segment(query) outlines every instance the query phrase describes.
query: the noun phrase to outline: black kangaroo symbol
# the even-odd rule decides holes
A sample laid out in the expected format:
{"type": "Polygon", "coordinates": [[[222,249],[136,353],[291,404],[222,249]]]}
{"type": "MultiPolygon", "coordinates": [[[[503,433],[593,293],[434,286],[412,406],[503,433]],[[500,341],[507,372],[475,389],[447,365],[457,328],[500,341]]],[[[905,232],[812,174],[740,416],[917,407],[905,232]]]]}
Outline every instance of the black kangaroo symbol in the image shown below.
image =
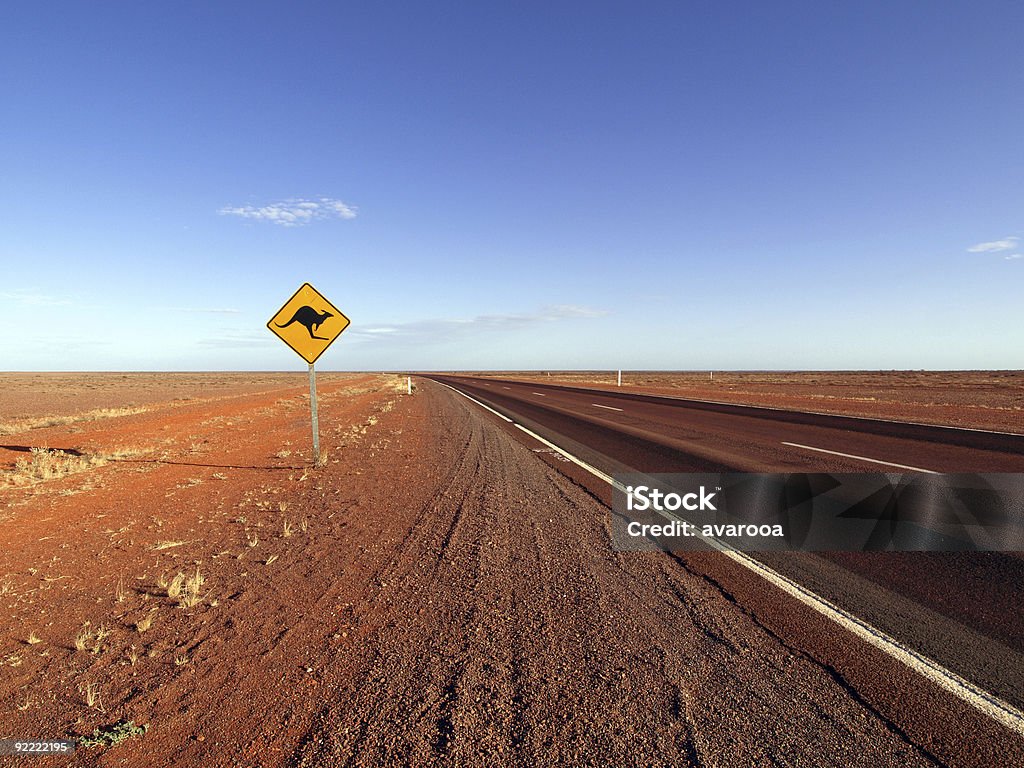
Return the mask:
{"type": "Polygon", "coordinates": [[[314,333],[323,322],[328,318],[333,317],[332,313],[326,311],[319,313],[309,306],[305,305],[296,310],[291,320],[284,324],[274,324],[281,328],[285,328],[293,323],[297,322],[306,327],[312,339],[325,340],[329,340],[328,338],[316,336],[314,333]]]}

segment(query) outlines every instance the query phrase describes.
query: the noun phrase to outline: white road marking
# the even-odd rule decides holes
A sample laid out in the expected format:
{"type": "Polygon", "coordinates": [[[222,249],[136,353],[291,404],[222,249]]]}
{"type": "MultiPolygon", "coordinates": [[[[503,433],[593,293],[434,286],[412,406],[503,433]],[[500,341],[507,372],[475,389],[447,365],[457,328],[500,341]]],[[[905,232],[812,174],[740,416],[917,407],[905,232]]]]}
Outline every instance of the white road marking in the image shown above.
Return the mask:
{"type": "MultiPolygon", "coordinates": [[[[891,636],[747,555],[718,540],[700,537],[727,556],[790,595],[955,696],[961,699],[982,713],[1019,735],[1024,737],[1024,712],[942,666],[938,663],[904,645],[891,636]]],[[[585,462],[548,440],[453,387],[449,387],[508,422],[600,479],[626,493],[626,489],[612,477],[585,462]]],[[[674,519],[673,514],[661,513],[667,518],[674,519]]]]}
{"type": "Polygon", "coordinates": [[[504,386],[503,385],[503,389],[508,390],[510,389],[510,387],[504,386]]]}
{"type": "Polygon", "coordinates": [[[818,448],[810,446],[782,441],[781,444],[802,449],[833,455],[865,462],[889,466],[919,472],[933,474],[940,474],[936,471],[930,470],[866,457],[818,448]]]}
{"type": "Polygon", "coordinates": [[[443,382],[434,382],[446,387],[468,399],[507,422],[514,423],[511,419],[502,414],[478,400],[443,382]]]}
{"type": "Polygon", "coordinates": [[[595,407],[616,411],[621,412],[623,411],[623,409],[592,403],[591,405],[595,407]]]}
{"type": "MultiPolygon", "coordinates": [[[[854,416],[836,413],[813,411],[801,411],[775,406],[691,398],[673,395],[634,391],[630,394],[648,398],[674,400],[691,403],[731,406],[738,408],[759,409],[789,413],[809,415],[817,415],[855,421],[865,421],[880,422],[906,426],[918,426],[955,431],[971,432],[1016,437],[1021,437],[1023,433],[1018,433],[939,424],[930,424],[921,422],[905,421],[866,416],[854,416]]],[[[565,384],[560,386],[568,387],[583,392],[606,394],[614,395],[614,390],[599,390],[565,384]]]]}
{"type": "Polygon", "coordinates": [[[541,393],[533,392],[532,392],[532,394],[538,396],[543,397],[547,396],[541,393]]]}

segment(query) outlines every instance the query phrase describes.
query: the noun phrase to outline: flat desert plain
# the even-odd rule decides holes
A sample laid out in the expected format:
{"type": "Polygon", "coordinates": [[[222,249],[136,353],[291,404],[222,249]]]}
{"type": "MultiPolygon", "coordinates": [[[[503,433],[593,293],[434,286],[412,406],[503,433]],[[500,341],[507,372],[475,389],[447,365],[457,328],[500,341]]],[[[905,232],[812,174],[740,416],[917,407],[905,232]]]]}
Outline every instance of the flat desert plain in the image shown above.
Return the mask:
{"type": "MultiPolygon", "coordinates": [[[[407,420],[394,414],[407,382],[394,376],[322,374],[317,377],[324,467],[312,467],[307,376],[303,374],[102,374],[0,374],[0,612],[0,738],[72,739],[95,732],[112,739],[120,722],[148,729],[106,757],[102,746],[79,751],[74,760],[103,764],[168,765],[187,758],[189,744],[206,753],[226,738],[254,765],[279,763],[282,740],[259,735],[289,729],[297,708],[312,711],[326,648],[345,646],[352,606],[346,592],[345,569],[363,569],[362,586],[374,571],[372,550],[380,534],[382,507],[360,511],[375,495],[361,493],[368,482],[387,489],[391,467],[405,465],[418,446],[400,447],[407,420]],[[360,530],[351,549],[345,546],[348,528],[360,530]]],[[[67,758],[30,758],[34,765],[67,764],[67,758]]],[[[0,764],[23,764],[24,758],[0,757],[0,764]]]]}
{"type": "MultiPolygon", "coordinates": [[[[1024,370],[994,371],[715,372],[686,372],[624,371],[621,391],[669,395],[694,399],[768,406],[779,408],[1020,433],[1024,433],[1024,370]]],[[[573,371],[491,372],[465,374],[603,389],[618,389],[616,371],[573,371]]]]}
{"type": "MultiPolygon", "coordinates": [[[[949,764],[985,766],[1024,758],[1024,751],[990,723],[968,739],[934,727],[946,714],[905,670],[876,675],[854,696],[830,664],[772,632],[717,581],[658,552],[621,554],[610,550],[606,501],[572,479],[555,458],[447,388],[424,379],[409,397],[405,377],[363,374],[318,375],[322,464],[312,466],[307,376],[301,374],[2,374],[0,385],[0,739],[68,739],[82,744],[72,757],[0,757],[0,766],[48,766],[603,765],[762,765],[766,764],[903,766],[934,765],[949,751],[969,757],[949,764]]],[[[904,384],[870,377],[852,382],[837,374],[717,376],[713,387],[690,376],[656,375],[628,380],[632,388],[712,398],[872,410],[892,416],[948,413],[952,422],[1003,429],[1020,429],[1020,374],[907,375],[904,384]]]]}

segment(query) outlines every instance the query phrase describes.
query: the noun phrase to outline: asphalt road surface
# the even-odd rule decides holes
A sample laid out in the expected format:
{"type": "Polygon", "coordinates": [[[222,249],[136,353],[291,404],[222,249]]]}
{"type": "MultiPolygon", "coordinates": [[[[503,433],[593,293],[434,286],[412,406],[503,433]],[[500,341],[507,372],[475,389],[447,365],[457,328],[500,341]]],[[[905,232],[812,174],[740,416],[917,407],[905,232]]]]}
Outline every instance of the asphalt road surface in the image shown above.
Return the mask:
{"type": "MultiPolygon", "coordinates": [[[[792,412],[491,379],[433,376],[433,380],[475,398],[584,462],[610,474],[634,470],[649,472],[759,471],[808,472],[1024,472],[1024,438],[1013,435],[792,412]]],[[[982,697],[991,695],[1017,709],[1024,703],[1024,624],[1019,606],[1024,595],[1024,561],[1018,553],[929,553],[815,554],[758,555],[764,563],[976,686],[982,697]]],[[[881,719],[914,755],[904,764],[1007,765],[1024,760],[1023,731],[1006,726],[782,592],[751,571],[716,553],[649,553],[641,559],[658,558],[661,573],[696,578],[723,597],[736,612],[801,659],[820,668],[836,687],[836,694],[881,719]]],[[[609,486],[526,433],[467,400],[469,418],[512,436],[607,506],[611,496],[609,486]]],[[[792,755],[778,759],[782,765],[855,764],[847,759],[795,759],[792,755]]],[[[723,692],[722,723],[730,711],[748,716],[747,705],[728,700],[735,692],[723,692]]],[[[700,625],[724,620],[701,615],[702,607],[688,602],[690,620],[700,625]]],[[[607,553],[619,563],[636,555],[607,553]]],[[[689,662],[664,656],[660,664],[689,662]]],[[[596,614],[591,619],[604,626],[608,619],[596,614]]],[[[423,384],[434,397],[437,385],[423,384]]],[[[851,744],[867,742],[848,734],[851,744]]]]}

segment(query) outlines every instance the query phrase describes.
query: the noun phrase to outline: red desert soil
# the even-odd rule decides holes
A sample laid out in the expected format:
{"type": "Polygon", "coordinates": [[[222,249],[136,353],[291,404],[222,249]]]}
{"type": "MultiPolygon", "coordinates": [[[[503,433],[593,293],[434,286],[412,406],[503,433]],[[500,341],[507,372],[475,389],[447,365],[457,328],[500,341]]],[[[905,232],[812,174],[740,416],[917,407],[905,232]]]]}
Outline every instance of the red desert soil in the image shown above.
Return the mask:
{"type": "MultiPolygon", "coordinates": [[[[8,434],[0,451],[5,487],[0,494],[0,738],[72,739],[128,719],[149,731],[112,747],[80,748],[72,758],[31,758],[32,766],[87,766],[676,765],[916,766],[934,764],[930,749],[914,742],[878,707],[848,692],[831,667],[788,645],[735,604],[716,583],[658,553],[616,553],[610,547],[607,510],[600,502],[463,398],[426,380],[410,398],[394,376],[322,376],[320,433],[329,458],[323,469],[309,468],[308,406],[303,375],[206,398],[215,375],[197,376],[181,390],[195,401],[152,403],[146,412],[8,434]],[[106,459],[67,476],[28,482],[25,448],[43,445],[106,459]]],[[[25,759],[0,756],[0,765],[25,766],[25,759]]],[[[1002,758],[1021,759],[1022,752],[1003,745],[1002,758]]],[[[979,747],[977,766],[992,758],[979,747]]]]}
{"type": "Polygon", "coordinates": [[[624,372],[621,390],[616,385],[616,372],[492,372],[465,374],[640,393],[663,394],[693,399],[767,406],[786,409],[878,418],[1009,432],[1024,433],[1024,371],[1000,371],[760,372],[715,372],[712,377],[710,372],[624,372]]]}

